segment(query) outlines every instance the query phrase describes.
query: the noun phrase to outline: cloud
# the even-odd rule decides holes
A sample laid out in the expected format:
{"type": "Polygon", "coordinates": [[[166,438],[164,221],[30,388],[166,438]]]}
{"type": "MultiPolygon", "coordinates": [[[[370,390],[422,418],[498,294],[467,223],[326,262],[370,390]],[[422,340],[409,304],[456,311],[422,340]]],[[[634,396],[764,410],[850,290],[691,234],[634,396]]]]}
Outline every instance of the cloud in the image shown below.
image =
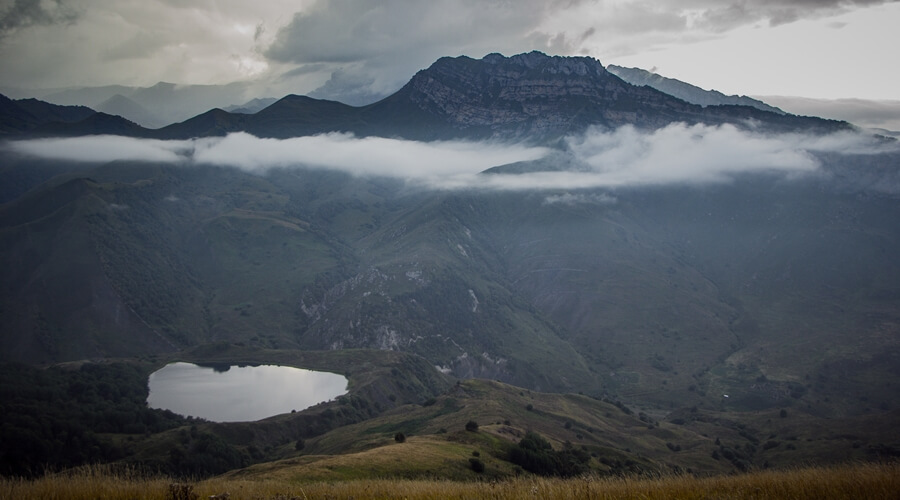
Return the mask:
{"type": "Polygon", "coordinates": [[[676,123],[652,132],[644,132],[627,125],[611,132],[593,129],[567,140],[569,150],[579,168],[561,172],[536,172],[524,174],[496,174],[485,176],[477,186],[486,189],[504,189],[509,190],[542,189],[616,188],[625,187],[681,184],[702,184],[731,182],[739,175],[750,173],[774,173],[791,177],[818,172],[821,165],[815,153],[873,154],[898,150],[896,143],[886,143],[865,135],[852,132],[837,133],[824,136],[797,134],[770,135],[742,130],[730,125],[713,126],[676,123]]]}
{"type": "Polygon", "coordinates": [[[17,30],[37,25],[42,26],[57,24],[72,24],[79,17],[77,12],[60,0],[15,0],[10,6],[0,12],[0,39],[17,30]]]}
{"type": "Polygon", "coordinates": [[[116,84],[150,86],[159,81],[202,84],[225,83],[253,78],[268,61],[260,51],[271,42],[278,27],[287,20],[297,6],[297,1],[279,0],[261,2],[190,0],[179,1],[159,0],[16,0],[6,11],[0,7],[0,27],[8,36],[0,38],[0,64],[4,69],[2,84],[35,88],[116,84]]]}
{"type": "Polygon", "coordinates": [[[618,202],[617,197],[604,193],[591,193],[587,194],[583,193],[574,194],[570,193],[565,193],[560,195],[554,195],[548,196],[544,199],[543,204],[548,205],[559,205],[572,206],[584,204],[595,205],[611,205],[618,202]]]}
{"type": "Polygon", "coordinates": [[[404,84],[413,73],[443,56],[466,55],[477,58],[492,52],[512,54],[538,50],[560,55],[590,55],[603,60],[651,51],[666,46],[716,38],[729,31],[756,24],[776,26],[802,20],[833,16],[855,9],[885,3],[890,0],[761,0],[750,2],[743,0],[675,0],[666,2],[587,0],[525,0],[513,3],[501,0],[437,0],[426,2],[395,0],[372,2],[364,0],[321,0],[294,15],[290,22],[280,29],[263,53],[273,62],[302,65],[325,64],[332,78],[313,92],[320,97],[361,104],[386,96],[404,84]]]}
{"type": "Polygon", "coordinates": [[[889,3],[895,0],[795,0],[791,1],[769,0],[762,0],[754,2],[712,2],[694,1],[676,2],[680,4],[708,4],[701,7],[695,18],[696,25],[716,31],[726,31],[737,27],[762,21],[771,26],[777,26],[794,22],[803,19],[811,19],[830,16],[846,12],[851,9],[889,3]]]}
{"type": "Polygon", "coordinates": [[[245,133],[233,133],[224,138],[201,139],[196,142],[192,158],[197,163],[232,166],[251,171],[263,171],[271,168],[288,167],[300,165],[339,170],[356,175],[393,177],[426,183],[441,179],[475,174],[496,165],[537,159],[546,154],[547,149],[517,145],[457,141],[445,142],[422,142],[373,137],[357,138],[352,135],[336,133],[288,139],[261,139],[245,133]]]}
{"type": "Polygon", "coordinates": [[[443,56],[469,55],[480,57],[491,52],[517,53],[537,49],[548,50],[548,39],[534,40],[531,35],[550,12],[577,2],[558,0],[524,0],[513,3],[502,0],[437,0],[426,2],[395,0],[372,2],[361,0],[333,0],[317,2],[309,8],[296,13],[288,24],[280,29],[264,53],[271,61],[286,64],[326,64],[332,77],[314,92],[317,96],[361,104],[373,101],[397,90],[416,72],[443,56]]]}
{"type": "Polygon", "coordinates": [[[593,132],[569,140],[569,145],[574,155],[602,179],[612,185],[688,182],[721,182],[734,173],[753,171],[812,171],[818,165],[805,149],[784,136],[770,137],[748,133],[729,125],[718,126],[674,124],[649,133],[641,132],[630,126],[621,127],[613,133],[593,132]]]}
{"type": "Polygon", "coordinates": [[[20,154],[62,161],[101,163],[123,160],[174,163],[182,160],[192,147],[190,141],[166,141],[132,138],[117,136],[85,136],[87,137],[42,139],[22,141],[12,141],[6,144],[6,149],[20,154]]]}
{"type": "Polygon", "coordinates": [[[308,94],[310,97],[324,99],[339,97],[342,103],[358,106],[372,103],[382,98],[384,94],[375,90],[375,79],[370,73],[352,68],[340,68],[332,73],[328,81],[319,88],[308,94]]]}
{"type": "Polygon", "coordinates": [[[536,50],[562,55],[590,55],[603,61],[712,38],[743,26],[784,24],[804,19],[820,18],[887,2],[883,0],[675,0],[664,2],[637,0],[437,0],[422,2],[410,0],[268,0],[260,3],[237,0],[0,0],[0,81],[1,85],[37,88],[115,84],[148,86],[162,80],[185,84],[217,84],[238,81],[256,81],[255,97],[314,92],[317,96],[360,104],[385,96],[401,87],[413,74],[443,56],[467,55],[478,58],[495,51],[509,55],[536,50]]]}
{"type": "MultiPolygon", "coordinates": [[[[358,176],[395,178],[415,187],[444,190],[464,189],[485,190],[577,190],[585,188],[614,188],[655,185],[720,183],[733,181],[737,176],[748,173],[773,173],[790,177],[818,172],[821,166],[816,155],[823,152],[866,154],[898,150],[898,145],[851,132],[819,136],[799,134],[767,135],[730,126],[687,125],[678,123],[647,133],[626,125],[614,131],[595,129],[567,138],[564,152],[550,155],[551,149],[515,144],[464,141],[424,142],[374,137],[358,138],[348,134],[335,133],[287,139],[264,139],[244,133],[185,141],[163,141],[104,136],[7,142],[6,148],[14,152],[51,159],[103,163],[117,160],[148,161],[188,165],[212,165],[233,167],[261,174],[273,168],[309,168],[335,170],[358,176]],[[547,170],[518,173],[483,173],[490,168],[518,162],[531,162],[535,165],[547,164],[547,170]],[[557,160],[573,165],[567,170],[558,169],[557,160]],[[558,160],[561,153],[567,160],[558,160]]],[[[617,200],[611,195],[586,195],[577,193],[549,196],[544,203],[573,205],[579,203],[610,204],[617,200]]]]}
{"type": "Polygon", "coordinates": [[[859,126],[869,128],[880,128],[900,132],[900,101],[894,100],[835,99],[816,99],[799,97],[777,96],[759,96],[758,98],[793,114],[817,116],[848,121],[859,126]]]}

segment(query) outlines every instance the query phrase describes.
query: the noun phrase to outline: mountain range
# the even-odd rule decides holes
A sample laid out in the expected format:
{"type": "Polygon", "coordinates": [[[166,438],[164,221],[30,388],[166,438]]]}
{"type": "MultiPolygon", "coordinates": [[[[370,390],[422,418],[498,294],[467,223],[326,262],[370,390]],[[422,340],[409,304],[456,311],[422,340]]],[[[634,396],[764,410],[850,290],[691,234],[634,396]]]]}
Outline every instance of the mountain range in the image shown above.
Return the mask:
{"type": "MultiPolygon", "coordinates": [[[[153,131],[113,115],[28,101],[0,100],[8,145],[39,138],[112,134],[139,139],[211,139],[238,132],[272,140],[339,132],[356,137],[463,144],[526,144],[546,150],[540,159],[500,164],[476,175],[482,185],[527,178],[546,182],[553,175],[608,175],[626,161],[623,144],[636,137],[635,156],[665,165],[672,155],[687,158],[655,174],[664,179],[702,163],[741,164],[748,155],[771,162],[697,181],[686,177],[651,183],[533,185],[529,188],[431,189],[394,177],[356,174],[305,163],[253,170],[187,161],[70,161],[37,157],[10,147],[3,149],[0,218],[0,358],[40,365],[95,358],[165,356],[198,346],[229,345],[252,349],[349,351],[365,349],[405,351],[451,377],[492,379],[536,391],[569,392],[627,402],[656,416],[695,407],[699,412],[800,412],[812,419],[889,415],[898,398],[900,301],[900,156],[890,139],[866,137],[864,146],[828,147],[862,140],[848,123],[798,116],[741,105],[693,104],[650,87],[630,84],[591,58],[528,55],[441,58],[386,99],[360,108],[291,94],[254,113],[216,109],[153,131]],[[802,150],[767,149],[779,137],[814,145],[802,150]],[[653,157],[656,146],[684,133],[684,142],[653,157]],[[731,141],[705,150],[705,137],[719,134],[731,141]],[[693,155],[694,149],[716,153],[715,162],[693,155]]],[[[436,168],[424,156],[416,170],[436,168]]]]}
{"type": "MultiPolygon", "coordinates": [[[[88,133],[107,133],[137,137],[176,139],[224,135],[231,132],[244,131],[259,137],[285,138],[337,131],[366,136],[400,137],[419,140],[458,138],[484,138],[550,141],[591,126],[614,128],[628,124],[643,128],[657,128],[673,122],[716,124],[758,122],[773,130],[815,130],[819,132],[840,130],[848,127],[847,123],[783,114],[741,105],[699,106],[649,87],[629,84],[605,69],[599,62],[591,58],[548,56],[538,52],[509,57],[493,53],[477,61],[467,57],[443,58],[418,73],[396,93],[376,103],[359,107],[303,96],[289,95],[253,114],[213,109],[182,122],[154,130],[137,127],[122,118],[104,116],[88,133]]],[[[76,136],[87,132],[79,123],[51,123],[44,129],[28,130],[33,134],[76,136]]]]}
{"type": "Polygon", "coordinates": [[[164,82],[160,82],[149,87],[138,87],[115,85],[96,87],[57,89],[38,92],[16,89],[9,89],[11,93],[36,97],[48,103],[64,106],[80,105],[88,107],[100,112],[117,115],[151,129],[182,121],[214,107],[223,107],[248,101],[249,85],[242,83],[235,83],[223,85],[183,85],[164,82]]]}
{"type": "Polygon", "coordinates": [[[727,96],[715,90],[708,91],[696,86],[674,79],[669,78],[638,68],[627,68],[609,64],[606,69],[627,82],[637,86],[649,86],[668,94],[700,106],[719,105],[733,105],[750,106],[762,110],[782,114],[784,111],[759,100],[744,96],[727,96]]]}

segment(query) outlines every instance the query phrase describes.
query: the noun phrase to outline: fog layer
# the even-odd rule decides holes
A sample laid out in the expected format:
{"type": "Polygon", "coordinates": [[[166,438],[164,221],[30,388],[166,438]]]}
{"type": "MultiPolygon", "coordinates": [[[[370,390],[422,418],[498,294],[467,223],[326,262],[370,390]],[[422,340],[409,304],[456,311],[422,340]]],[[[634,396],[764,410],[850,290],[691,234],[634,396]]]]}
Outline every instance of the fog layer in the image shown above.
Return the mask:
{"type": "Polygon", "coordinates": [[[728,182],[740,173],[763,172],[792,176],[815,173],[821,167],[814,153],[831,152],[859,154],[897,151],[896,144],[851,131],[822,136],[799,134],[774,135],[740,129],[731,125],[712,126],[676,124],[647,133],[627,125],[611,132],[592,128],[582,134],[565,138],[564,147],[572,158],[571,168],[561,171],[539,162],[551,152],[549,148],[495,142],[451,141],[423,142],[373,137],[359,138],[349,134],[335,133],[287,139],[263,139],[244,133],[185,141],[165,141],[108,136],[10,141],[4,148],[25,155],[64,161],[103,163],[120,160],[161,162],[188,166],[202,164],[232,167],[261,174],[272,168],[317,168],[342,171],[353,175],[397,178],[413,185],[436,189],[493,189],[498,190],[563,189],[728,182]],[[481,173],[488,168],[518,162],[536,162],[537,166],[524,173],[481,173]]]}

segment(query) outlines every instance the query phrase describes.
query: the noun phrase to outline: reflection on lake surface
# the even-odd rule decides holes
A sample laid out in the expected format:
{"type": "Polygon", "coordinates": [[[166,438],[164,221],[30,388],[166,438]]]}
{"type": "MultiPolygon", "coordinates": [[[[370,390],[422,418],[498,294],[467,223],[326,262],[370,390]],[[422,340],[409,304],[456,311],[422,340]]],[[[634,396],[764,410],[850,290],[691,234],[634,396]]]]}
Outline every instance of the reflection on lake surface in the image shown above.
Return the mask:
{"type": "Polygon", "coordinates": [[[281,366],[226,366],[207,367],[181,362],[168,365],[150,375],[148,405],[152,408],[167,409],[179,414],[192,416],[218,422],[253,421],[295,410],[299,411],[319,403],[330,400],[347,392],[347,379],[341,375],[281,366]]]}

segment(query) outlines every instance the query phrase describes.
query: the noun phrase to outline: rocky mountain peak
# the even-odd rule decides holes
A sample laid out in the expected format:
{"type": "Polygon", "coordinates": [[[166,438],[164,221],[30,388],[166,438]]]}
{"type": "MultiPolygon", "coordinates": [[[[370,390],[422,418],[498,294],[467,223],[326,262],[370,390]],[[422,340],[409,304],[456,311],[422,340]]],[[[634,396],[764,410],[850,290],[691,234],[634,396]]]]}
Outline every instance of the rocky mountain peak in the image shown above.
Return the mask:
{"type": "Polygon", "coordinates": [[[493,131],[498,135],[529,136],[544,136],[562,134],[593,124],[614,126],[625,123],[654,126],[672,121],[672,114],[691,112],[690,105],[652,89],[630,85],[606,71],[600,62],[593,58],[551,56],[536,51],[507,57],[499,54],[490,54],[479,60],[467,57],[443,58],[417,74],[396,96],[412,103],[424,112],[459,129],[493,131]]]}
{"type": "Polygon", "coordinates": [[[578,75],[583,76],[590,74],[601,75],[606,72],[600,62],[590,57],[572,57],[550,56],[538,51],[506,57],[498,53],[489,54],[481,60],[487,64],[496,65],[520,66],[529,70],[536,69],[548,74],[578,75]]]}

